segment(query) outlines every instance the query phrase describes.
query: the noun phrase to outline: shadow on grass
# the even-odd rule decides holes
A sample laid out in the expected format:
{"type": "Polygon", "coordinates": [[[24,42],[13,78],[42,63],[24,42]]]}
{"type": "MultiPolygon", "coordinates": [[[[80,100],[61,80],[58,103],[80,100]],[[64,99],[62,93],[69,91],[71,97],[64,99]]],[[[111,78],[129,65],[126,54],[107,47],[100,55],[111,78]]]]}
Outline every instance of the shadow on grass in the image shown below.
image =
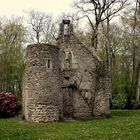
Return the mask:
{"type": "Polygon", "coordinates": [[[140,110],[134,111],[136,110],[111,110],[111,118],[112,116],[121,117],[126,117],[135,116],[139,116],[140,114],[140,110]]]}

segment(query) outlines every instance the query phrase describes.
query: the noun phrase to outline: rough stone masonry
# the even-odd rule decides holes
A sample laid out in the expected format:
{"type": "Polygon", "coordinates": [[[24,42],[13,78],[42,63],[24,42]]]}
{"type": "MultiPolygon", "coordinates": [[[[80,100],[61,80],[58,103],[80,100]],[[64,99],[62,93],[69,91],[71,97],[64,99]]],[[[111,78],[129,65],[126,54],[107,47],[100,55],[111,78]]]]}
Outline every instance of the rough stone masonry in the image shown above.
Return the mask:
{"type": "Polygon", "coordinates": [[[57,44],[56,46],[48,44],[37,44],[27,45],[26,66],[23,81],[23,108],[26,121],[35,122],[50,122],[63,120],[68,119],[88,119],[100,116],[104,116],[110,113],[109,106],[109,90],[106,72],[102,62],[94,51],[89,49],[82,44],[77,38],[74,34],[73,30],[73,26],[69,20],[63,20],[60,25],[58,37],[57,44]]]}

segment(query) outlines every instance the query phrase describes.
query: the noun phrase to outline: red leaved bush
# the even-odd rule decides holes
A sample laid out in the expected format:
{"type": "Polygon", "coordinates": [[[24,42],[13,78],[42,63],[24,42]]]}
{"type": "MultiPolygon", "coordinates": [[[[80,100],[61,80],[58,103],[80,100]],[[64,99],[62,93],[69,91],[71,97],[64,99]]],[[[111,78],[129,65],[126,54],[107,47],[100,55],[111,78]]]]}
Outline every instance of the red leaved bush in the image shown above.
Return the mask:
{"type": "Polygon", "coordinates": [[[19,110],[19,107],[16,96],[14,94],[7,92],[3,92],[1,93],[0,94],[0,117],[3,118],[13,117],[16,116],[19,110]]]}

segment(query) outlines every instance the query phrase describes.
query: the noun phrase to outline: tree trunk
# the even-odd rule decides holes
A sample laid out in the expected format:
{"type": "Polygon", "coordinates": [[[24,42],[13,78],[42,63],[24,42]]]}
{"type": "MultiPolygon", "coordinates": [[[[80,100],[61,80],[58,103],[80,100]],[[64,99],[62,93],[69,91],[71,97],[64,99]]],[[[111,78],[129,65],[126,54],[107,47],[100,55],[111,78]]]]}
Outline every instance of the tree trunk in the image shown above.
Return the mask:
{"type": "Polygon", "coordinates": [[[37,43],[40,43],[40,39],[39,41],[40,38],[39,33],[37,30],[36,35],[37,43]]]}
{"type": "Polygon", "coordinates": [[[96,52],[98,48],[98,36],[99,32],[98,34],[99,26],[99,25],[100,24],[96,23],[94,33],[92,36],[92,46],[95,50],[96,52]]]}
{"type": "Polygon", "coordinates": [[[139,67],[140,63],[140,59],[139,57],[140,47],[136,45],[139,45],[137,44],[136,43],[136,38],[137,40],[136,35],[136,30],[137,22],[138,18],[137,20],[138,10],[139,12],[138,7],[138,1],[136,1],[136,7],[134,16],[134,20],[133,33],[133,37],[132,44],[133,50],[132,54],[133,62],[132,81],[131,85],[132,93],[132,94],[137,102],[138,102],[140,101],[138,92],[137,91],[139,87],[138,88],[139,84],[139,80],[140,66],[139,67]]]}
{"type": "Polygon", "coordinates": [[[140,63],[137,71],[137,76],[138,78],[136,88],[136,102],[139,102],[140,100],[140,63]]]}
{"type": "Polygon", "coordinates": [[[112,66],[111,61],[111,51],[110,47],[111,49],[110,44],[111,44],[110,41],[110,22],[109,24],[110,21],[108,16],[107,18],[107,23],[106,38],[106,62],[107,72],[108,76],[107,74],[108,78],[108,81],[110,83],[108,83],[110,95],[111,93],[111,80],[112,82],[111,78],[112,80],[112,75],[111,64],[112,66]]]}

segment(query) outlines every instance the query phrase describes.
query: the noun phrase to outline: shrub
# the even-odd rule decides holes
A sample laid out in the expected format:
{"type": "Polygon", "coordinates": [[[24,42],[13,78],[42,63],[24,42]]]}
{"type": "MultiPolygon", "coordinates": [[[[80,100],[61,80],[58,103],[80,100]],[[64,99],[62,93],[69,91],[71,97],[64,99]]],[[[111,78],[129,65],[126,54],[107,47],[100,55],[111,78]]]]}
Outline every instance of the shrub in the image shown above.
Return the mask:
{"type": "Polygon", "coordinates": [[[136,103],[135,103],[132,109],[140,109],[140,102],[136,103]]]}
{"type": "Polygon", "coordinates": [[[13,117],[16,116],[19,110],[19,107],[16,96],[14,94],[7,92],[3,92],[1,93],[0,94],[0,117],[3,118],[13,117]]]}
{"type": "Polygon", "coordinates": [[[125,109],[126,107],[127,102],[127,98],[125,94],[117,94],[111,101],[111,108],[114,109],[125,109]]]}

